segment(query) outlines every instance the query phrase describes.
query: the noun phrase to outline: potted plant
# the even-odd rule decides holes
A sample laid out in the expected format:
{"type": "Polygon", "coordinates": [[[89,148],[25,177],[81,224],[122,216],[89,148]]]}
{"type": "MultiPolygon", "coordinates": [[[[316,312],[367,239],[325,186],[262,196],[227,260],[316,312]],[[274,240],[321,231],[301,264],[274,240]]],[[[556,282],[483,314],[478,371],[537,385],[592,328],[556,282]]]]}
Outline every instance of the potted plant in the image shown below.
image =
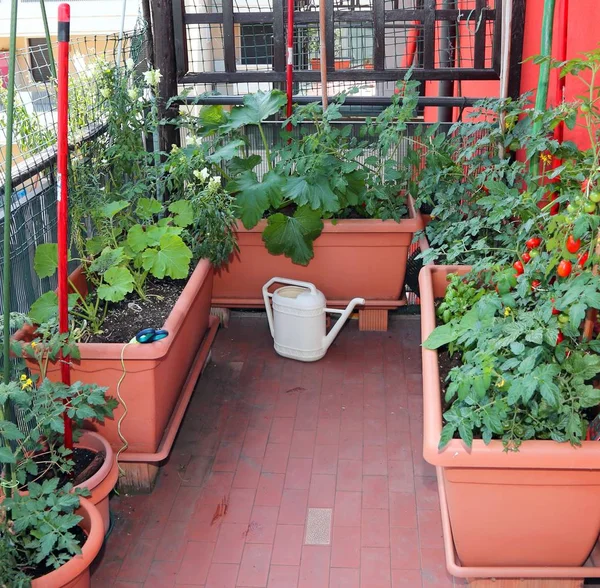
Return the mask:
{"type": "Polygon", "coordinates": [[[333,124],[339,117],[343,97],[323,111],[319,103],[298,107],[291,119],[282,123],[282,128],[289,124],[302,130],[299,138],[288,140],[291,135],[283,130],[274,146],[267,141],[263,126],[268,118],[280,112],[286,101],[285,95],[277,91],[256,93],[245,97],[244,105],[226,112],[218,107],[204,107],[197,119],[188,121],[192,131],[205,138],[202,144],[210,154],[211,165],[227,180],[226,188],[235,196],[239,221],[236,229],[239,250],[216,272],[212,304],[228,307],[262,306],[261,286],[276,275],[313,282],[323,291],[329,302],[340,306],[358,294],[370,303],[394,306],[403,289],[407,254],[413,233],[421,227],[421,222],[407,193],[411,168],[397,164],[397,156],[407,122],[411,120],[417,101],[416,83],[409,81],[399,84],[403,92],[394,96],[392,105],[364,127],[363,139],[350,137],[350,128],[333,124]],[[242,136],[236,135],[242,129],[248,132],[256,128],[262,147],[252,154],[247,151],[242,136]],[[263,161],[267,171],[260,177],[256,169],[263,161]]]}
{"type": "MultiPolygon", "coordinates": [[[[124,473],[119,483],[125,489],[149,491],[156,476],[158,464],[167,456],[219,324],[209,316],[212,290],[213,266],[229,256],[234,245],[230,197],[223,190],[219,179],[208,175],[200,148],[192,146],[185,150],[173,149],[162,164],[144,150],[141,133],[128,133],[128,123],[139,124],[140,112],[149,105],[142,99],[142,88],[111,85],[109,96],[119,114],[112,123],[114,141],[92,145],[73,162],[72,232],[80,266],[70,275],[71,314],[80,332],[79,356],[72,363],[73,378],[103,386],[120,401],[113,418],[90,426],[101,434],[119,451],[124,473]],[[138,344],[131,340],[140,330],[149,327],[166,331],[168,336],[150,344],[138,344]],[[112,165],[118,170],[120,181],[116,181],[112,165]]],[[[53,275],[57,268],[56,245],[46,243],[37,248],[34,265],[41,278],[53,275]]],[[[30,316],[37,324],[56,314],[56,294],[48,291],[32,307],[30,316]]],[[[153,97],[159,75],[149,75],[145,92],[153,97]]],[[[47,370],[49,378],[59,378],[58,366],[52,363],[47,370]]],[[[16,333],[16,339],[26,340],[33,335],[31,329],[16,333]]]]}
{"type": "MultiPolygon", "coordinates": [[[[583,566],[600,533],[600,444],[586,438],[600,402],[600,390],[593,385],[600,371],[600,344],[594,319],[600,304],[600,279],[596,271],[600,257],[597,242],[600,217],[597,213],[600,151],[595,133],[590,132],[591,148],[579,151],[571,145],[553,145],[563,155],[561,163],[549,172],[550,156],[542,152],[540,166],[531,164],[529,182],[547,188],[546,180],[561,178],[551,186],[557,199],[539,207],[536,215],[516,219],[513,241],[496,260],[490,257],[474,271],[464,266],[425,266],[420,277],[423,349],[424,459],[436,465],[456,551],[462,566],[503,568],[503,575],[519,574],[520,567],[546,568],[548,576],[560,577],[560,567],[583,566]]],[[[588,95],[577,105],[588,130],[597,127],[600,115],[595,105],[598,90],[587,79],[588,95]]],[[[567,63],[565,72],[591,72],[592,81],[600,65],[595,55],[567,63]]]]}

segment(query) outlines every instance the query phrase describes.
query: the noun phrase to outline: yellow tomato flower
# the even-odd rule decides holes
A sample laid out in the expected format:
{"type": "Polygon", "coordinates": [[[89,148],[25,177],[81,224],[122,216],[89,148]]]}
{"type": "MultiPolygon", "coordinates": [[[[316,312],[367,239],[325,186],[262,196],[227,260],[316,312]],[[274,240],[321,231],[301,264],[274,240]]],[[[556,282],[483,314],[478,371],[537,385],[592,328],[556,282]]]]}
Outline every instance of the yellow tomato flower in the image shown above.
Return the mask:
{"type": "Polygon", "coordinates": [[[27,376],[24,374],[23,373],[20,377],[20,380],[23,381],[27,380],[27,376]]]}
{"type": "Polygon", "coordinates": [[[550,165],[552,162],[552,156],[549,154],[545,153],[540,155],[540,158],[545,165],[550,165]]]}
{"type": "Polygon", "coordinates": [[[507,306],[504,310],[504,316],[506,317],[510,315],[512,313],[512,309],[511,308],[507,306]]]}
{"type": "Polygon", "coordinates": [[[502,378],[500,378],[496,384],[496,387],[501,388],[504,386],[505,382],[506,381],[502,378]]]}

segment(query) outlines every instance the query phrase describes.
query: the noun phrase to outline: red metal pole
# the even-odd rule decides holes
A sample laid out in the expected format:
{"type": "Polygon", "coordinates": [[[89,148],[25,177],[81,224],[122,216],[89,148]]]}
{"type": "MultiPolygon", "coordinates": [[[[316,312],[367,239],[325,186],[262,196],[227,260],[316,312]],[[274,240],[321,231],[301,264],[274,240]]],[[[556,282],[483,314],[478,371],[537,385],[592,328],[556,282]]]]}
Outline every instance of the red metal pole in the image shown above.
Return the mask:
{"type": "MultiPolygon", "coordinates": [[[[558,17],[559,29],[559,51],[558,60],[562,62],[567,60],[567,48],[568,18],[569,0],[562,0],[559,5],[558,17]]],[[[564,90],[566,81],[566,77],[561,77],[557,71],[556,87],[555,92],[556,107],[564,101],[564,90]]],[[[561,121],[555,130],[554,136],[559,142],[563,142],[564,130],[564,123],[561,121]]]]}
{"type": "MultiPolygon", "coordinates": [[[[58,6],[58,66],[57,70],[58,100],[57,153],[57,202],[58,236],[58,292],[59,332],[64,333],[68,332],[68,219],[68,90],[70,19],[70,7],[67,3],[58,6]]],[[[65,412],[64,417],[65,430],[64,441],[65,447],[69,449],[73,448],[72,427],[72,421],[65,412]]],[[[62,382],[67,385],[71,384],[70,365],[67,357],[63,358],[61,353],[60,364],[62,382]]]]}
{"type": "MultiPolygon", "coordinates": [[[[287,99],[286,114],[288,118],[292,115],[293,78],[293,42],[294,20],[294,0],[288,0],[287,5],[287,44],[286,67],[286,83],[287,99]]],[[[292,126],[289,122],[286,130],[291,131],[292,126]]]]}

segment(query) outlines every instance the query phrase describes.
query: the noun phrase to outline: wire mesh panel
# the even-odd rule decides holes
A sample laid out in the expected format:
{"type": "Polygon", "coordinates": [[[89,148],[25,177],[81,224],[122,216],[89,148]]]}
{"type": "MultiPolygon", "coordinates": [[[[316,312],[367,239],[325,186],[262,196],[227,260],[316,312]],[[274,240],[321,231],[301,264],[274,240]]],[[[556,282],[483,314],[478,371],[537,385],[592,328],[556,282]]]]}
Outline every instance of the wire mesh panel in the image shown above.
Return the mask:
{"type": "MultiPolygon", "coordinates": [[[[294,12],[293,50],[294,94],[303,96],[320,95],[321,43],[319,36],[319,2],[325,2],[328,93],[333,94],[356,86],[363,96],[390,96],[396,83],[412,65],[415,78],[424,80],[497,79],[499,75],[500,28],[502,0],[293,0],[294,12]]],[[[184,11],[175,15],[175,34],[183,36],[188,52],[179,58],[180,83],[193,88],[195,93],[214,92],[231,95],[240,95],[257,90],[283,86],[285,81],[287,18],[288,0],[185,0],[184,11]]],[[[512,26],[521,27],[522,22],[514,22],[512,26]]]]}

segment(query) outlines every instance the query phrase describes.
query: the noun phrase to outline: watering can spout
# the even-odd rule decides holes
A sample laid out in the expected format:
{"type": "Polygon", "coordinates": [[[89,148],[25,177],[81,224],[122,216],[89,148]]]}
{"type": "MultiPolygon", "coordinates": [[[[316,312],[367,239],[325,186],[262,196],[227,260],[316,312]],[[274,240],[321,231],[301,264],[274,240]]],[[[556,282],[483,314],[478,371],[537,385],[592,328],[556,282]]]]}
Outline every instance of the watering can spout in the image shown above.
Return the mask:
{"type": "Polygon", "coordinates": [[[327,312],[334,312],[341,313],[339,318],[328,334],[324,337],[324,347],[326,351],[334,340],[352,312],[357,305],[365,305],[365,298],[353,298],[344,311],[333,309],[326,309],[327,312]]]}

